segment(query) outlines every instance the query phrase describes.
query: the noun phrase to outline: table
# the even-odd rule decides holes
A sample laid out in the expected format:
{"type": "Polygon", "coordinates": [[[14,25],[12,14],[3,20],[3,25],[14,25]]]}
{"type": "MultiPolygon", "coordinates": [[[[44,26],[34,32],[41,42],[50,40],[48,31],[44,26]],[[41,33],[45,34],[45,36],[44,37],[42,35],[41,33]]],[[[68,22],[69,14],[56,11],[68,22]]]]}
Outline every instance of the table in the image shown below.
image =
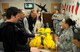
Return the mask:
{"type": "Polygon", "coordinates": [[[35,47],[31,47],[31,52],[57,52],[57,50],[53,50],[43,49],[39,49],[35,47]]]}

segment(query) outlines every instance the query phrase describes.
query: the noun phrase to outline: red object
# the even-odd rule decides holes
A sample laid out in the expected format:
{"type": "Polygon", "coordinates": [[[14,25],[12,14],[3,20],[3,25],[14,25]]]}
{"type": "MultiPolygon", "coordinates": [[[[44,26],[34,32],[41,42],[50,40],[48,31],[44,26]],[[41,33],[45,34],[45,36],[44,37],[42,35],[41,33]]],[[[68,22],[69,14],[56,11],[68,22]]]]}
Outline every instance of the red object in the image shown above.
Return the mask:
{"type": "Polygon", "coordinates": [[[73,14],[74,6],[73,4],[72,8],[71,12],[72,11],[73,14]]]}
{"type": "Polygon", "coordinates": [[[75,13],[77,16],[78,8],[80,7],[76,6],[75,13]]]}
{"type": "Polygon", "coordinates": [[[77,2],[77,3],[75,11],[76,16],[79,8],[79,2],[77,2]]]}
{"type": "Polygon", "coordinates": [[[69,7],[69,11],[70,13],[71,4],[69,7]]]}

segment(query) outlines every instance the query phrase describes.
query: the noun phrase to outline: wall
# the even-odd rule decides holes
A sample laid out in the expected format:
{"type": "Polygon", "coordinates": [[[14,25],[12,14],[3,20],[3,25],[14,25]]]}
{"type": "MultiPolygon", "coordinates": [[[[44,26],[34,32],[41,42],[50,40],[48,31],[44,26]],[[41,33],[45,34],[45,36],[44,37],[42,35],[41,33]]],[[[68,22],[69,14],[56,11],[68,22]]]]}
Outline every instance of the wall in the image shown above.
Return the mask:
{"type": "Polygon", "coordinates": [[[0,6],[0,12],[1,14],[2,7],[1,3],[0,6]]]}
{"type": "MultiPolygon", "coordinates": [[[[21,9],[24,9],[24,3],[28,3],[26,2],[31,3],[35,3],[43,5],[47,4],[46,5],[46,7],[44,8],[48,9],[48,12],[51,12],[51,3],[56,2],[60,2],[62,0],[0,0],[0,6],[2,2],[3,3],[9,3],[9,6],[13,6],[17,7],[21,9]]],[[[35,4],[35,9],[37,9],[38,8],[35,4]]],[[[27,10],[25,11],[29,11],[31,10],[27,10]]],[[[2,9],[1,6],[0,8],[2,9]]]]}
{"type": "MultiPolygon", "coordinates": [[[[14,0],[16,1],[12,0],[0,0],[0,4],[5,3],[9,3],[9,6],[13,6],[17,7],[21,9],[24,9],[24,3],[23,5],[24,1],[22,1],[14,0]]],[[[1,8],[2,10],[2,7],[1,8]]]]}
{"type": "Polygon", "coordinates": [[[62,4],[64,7],[65,9],[66,7],[66,11],[67,15],[68,15],[74,20],[75,20],[77,24],[75,25],[78,27],[80,27],[80,0],[62,0],[62,4]],[[77,12],[75,12],[77,5],[77,1],[79,4],[79,8],[78,6],[77,14],[74,14],[77,12]],[[73,10],[73,14],[72,12],[72,5],[73,6],[74,6],[73,10]],[[67,5],[70,6],[71,6],[71,7],[69,7],[67,9],[67,5]],[[69,8],[70,8],[70,10],[69,12],[69,8]]]}

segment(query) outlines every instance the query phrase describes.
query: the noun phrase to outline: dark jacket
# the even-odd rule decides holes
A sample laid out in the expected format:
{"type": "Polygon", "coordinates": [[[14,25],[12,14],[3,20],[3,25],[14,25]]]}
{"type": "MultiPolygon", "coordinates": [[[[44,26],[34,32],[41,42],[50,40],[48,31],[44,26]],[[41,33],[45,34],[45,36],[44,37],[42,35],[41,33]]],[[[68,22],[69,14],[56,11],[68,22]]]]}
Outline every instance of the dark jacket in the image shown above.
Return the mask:
{"type": "Polygon", "coordinates": [[[27,18],[29,26],[29,30],[32,32],[35,25],[36,21],[37,18],[33,19],[30,14],[28,18],[27,18]]]}
{"type": "Polygon", "coordinates": [[[25,51],[30,52],[30,48],[29,45],[25,44],[27,43],[27,38],[30,37],[35,37],[32,35],[27,35],[19,28],[14,24],[16,23],[9,22],[5,22],[5,24],[2,30],[2,34],[3,40],[2,38],[4,50],[6,52],[10,52],[21,51],[25,51]]]}

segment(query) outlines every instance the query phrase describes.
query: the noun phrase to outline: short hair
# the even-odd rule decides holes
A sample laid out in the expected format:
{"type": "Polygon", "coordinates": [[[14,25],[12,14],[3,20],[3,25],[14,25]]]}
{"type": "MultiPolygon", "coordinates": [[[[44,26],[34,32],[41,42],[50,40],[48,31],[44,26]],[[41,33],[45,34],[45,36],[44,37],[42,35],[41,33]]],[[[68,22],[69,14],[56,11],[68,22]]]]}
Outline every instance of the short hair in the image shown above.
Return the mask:
{"type": "Polygon", "coordinates": [[[19,11],[21,10],[15,7],[11,7],[7,9],[6,16],[7,19],[11,19],[12,14],[14,16],[15,16],[22,11],[19,11]]]}

